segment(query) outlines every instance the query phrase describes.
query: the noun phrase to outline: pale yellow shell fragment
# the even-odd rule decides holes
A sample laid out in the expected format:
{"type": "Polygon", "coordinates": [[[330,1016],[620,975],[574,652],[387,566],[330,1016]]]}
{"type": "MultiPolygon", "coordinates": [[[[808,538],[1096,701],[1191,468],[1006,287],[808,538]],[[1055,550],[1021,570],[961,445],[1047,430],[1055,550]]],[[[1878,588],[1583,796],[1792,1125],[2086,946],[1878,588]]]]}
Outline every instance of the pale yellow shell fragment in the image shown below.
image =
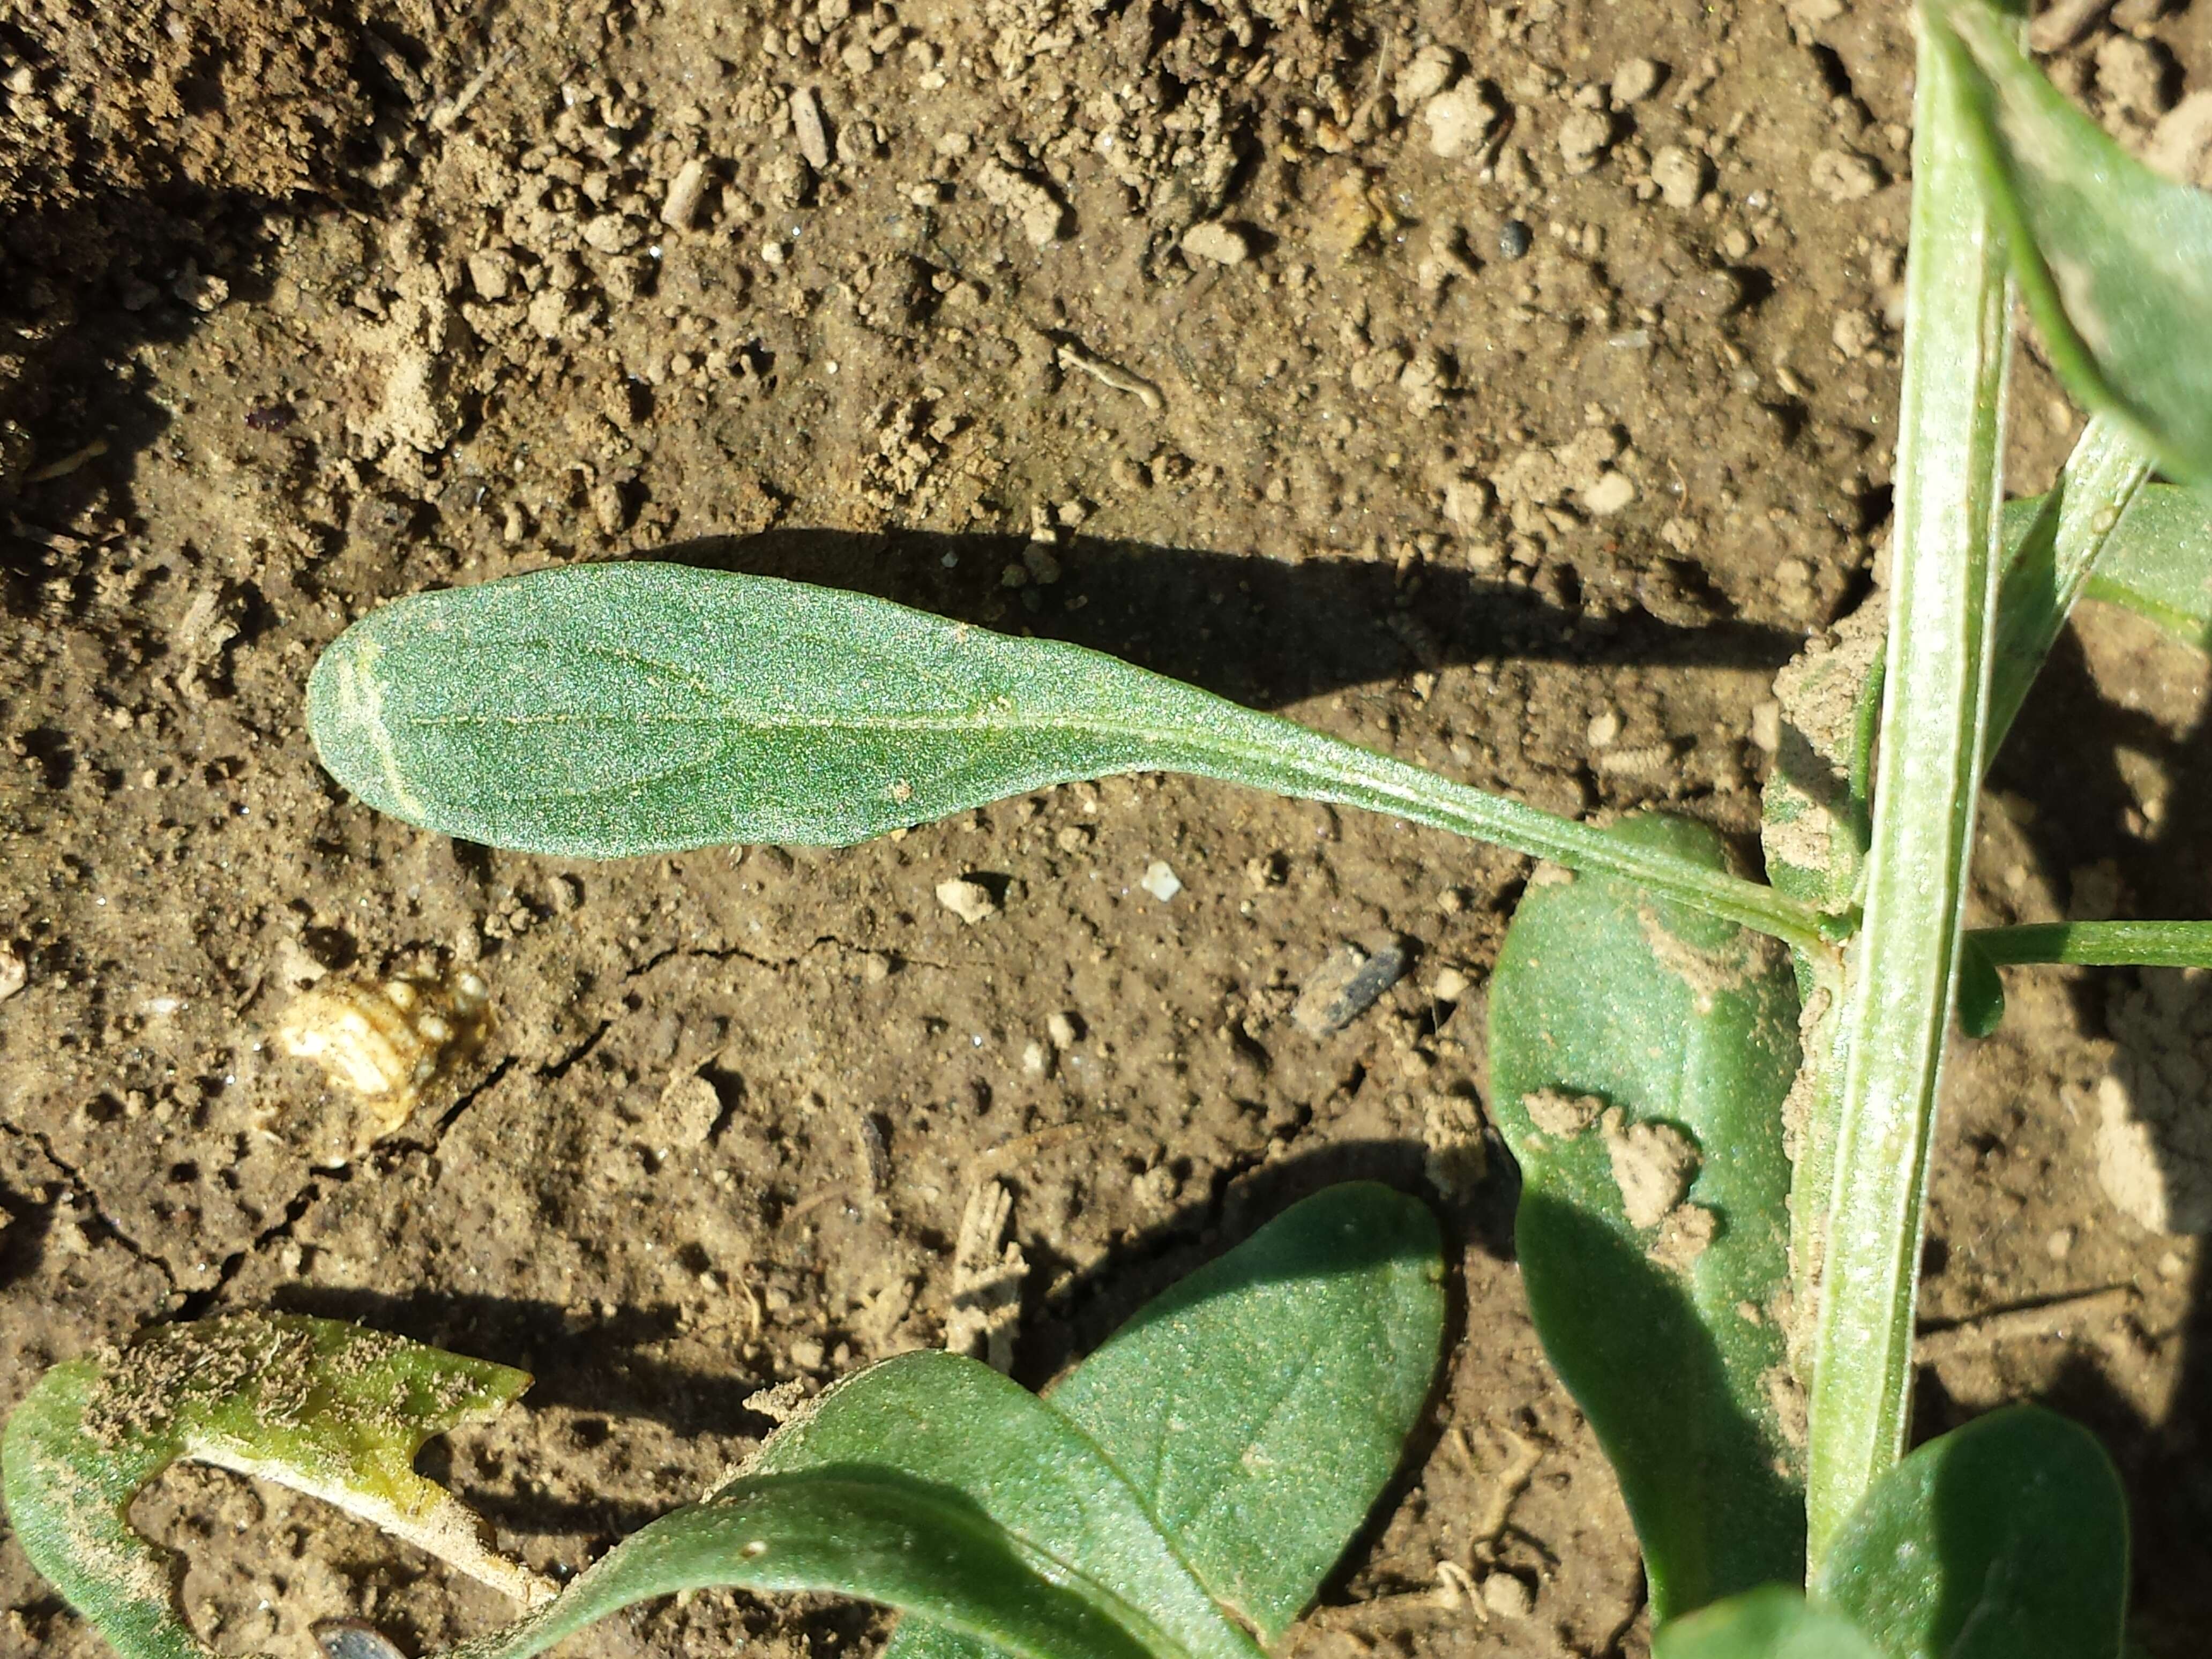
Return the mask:
{"type": "Polygon", "coordinates": [[[465,970],[442,980],[332,978],[303,993],[288,1007],[276,1029],[276,1036],[286,1054],[319,1064],[331,1081],[374,1102],[380,1127],[386,1132],[401,1125],[412,1111],[422,1087],[435,1075],[448,1049],[476,1025],[488,1000],[488,987],[476,973],[465,970]]]}

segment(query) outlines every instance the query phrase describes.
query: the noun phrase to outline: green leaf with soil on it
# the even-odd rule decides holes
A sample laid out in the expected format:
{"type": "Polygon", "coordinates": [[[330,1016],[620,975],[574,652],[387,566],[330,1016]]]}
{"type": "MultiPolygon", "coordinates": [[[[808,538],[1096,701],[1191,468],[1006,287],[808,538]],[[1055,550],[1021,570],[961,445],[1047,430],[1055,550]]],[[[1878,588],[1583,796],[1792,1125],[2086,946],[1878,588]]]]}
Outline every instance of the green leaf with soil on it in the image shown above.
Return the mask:
{"type": "MultiPolygon", "coordinates": [[[[2112,527],[2109,540],[2086,585],[2085,596],[2135,611],[2199,651],[2212,651],[2212,498],[2197,489],[2156,483],[2143,486],[2112,527]]],[[[2008,503],[2004,510],[2003,532],[2008,561],[2016,558],[2045,498],[2039,496],[2008,503]]]]}
{"type": "Polygon", "coordinates": [[[1652,1659],[1893,1659],[1844,1617],[1808,1606],[1801,1592],[1793,1588],[1774,1585],[1735,1596],[1672,1623],[1654,1634],[1652,1659]]]}
{"type": "Polygon", "coordinates": [[[2126,1497],[2110,1461],[2089,1431],[2048,1410],[2023,1405],[1993,1412],[1920,1447],[1881,1476],[1839,1532],[1815,1583],[1815,1597],[1850,1617],[1897,1659],[2114,1659],[2120,1653],[2130,1569],[2126,1497]]]}
{"type": "Polygon", "coordinates": [[[1817,944],[1820,923],[1807,908],[1759,884],[1610,839],[1595,829],[1471,788],[1073,645],[995,634],[860,594],[668,563],[575,566],[395,601],[356,623],[322,654],[307,686],[309,732],[331,775],[371,805],[424,827],[500,848],[587,857],[629,857],[736,842],[845,845],[1053,784],[1144,769],[1188,772],[1302,798],[1343,802],[1583,867],[1607,869],[1785,938],[1817,944]]]}
{"type": "Polygon", "coordinates": [[[2135,160],[2063,96],[2020,48],[2016,21],[1977,0],[1942,0],[1923,9],[1966,82],[1984,187],[2005,229],[2015,275],[2062,380],[2087,407],[2123,417],[2142,434],[2173,475],[2196,483],[2212,483],[2212,197],[2161,178],[2135,160]]]}
{"type": "Polygon", "coordinates": [[[0,1449],[8,1516],[28,1559],[127,1659],[210,1659],[212,1653],[177,1615],[170,1585],[171,1555],[131,1528],[130,1501],[172,1463],[187,1458],[262,1476],[333,1502],[526,1601],[544,1601],[553,1587],[485,1547],[482,1522],[443,1489],[412,1472],[413,1457],[430,1437],[495,1414],[528,1386],[526,1374],[341,1322],[295,1316],[241,1315],[155,1328],[117,1357],[64,1364],[49,1370],[9,1419],[0,1449]]]}
{"type": "MultiPolygon", "coordinates": [[[[1619,1475],[1644,1551],[1656,1624],[1726,1595],[1802,1575],[1805,1538],[1801,1488],[1803,1423],[1784,1346],[1790,1310],[1784,1104],[1798,1066],[1798,1002],[1789,960],[1770,941],[1611,879],[1539,869],[1515,915],[1492,978],[1490,1004],[1492,1109],[1525,1176],[1516,1232],[1528,1300],[1548,1356],[1593,1425],[1619,1475]]],[[[1626,819],[1613,830],[1720,865],[1726,854],[1713,832],[1680,819],[1626,819]]]]}
{"type": "MultiPolygon", "coordinates": [[[[1051,1393],[1048,1402],[1089,1434],[1137,1490],[1167,1535],[1210,1593],[1273,1644],[1305,1608],[1398,1466],[1434,1378],[1445,1316],[1440,1237],[1426,1206],[1383,1186],[1347,1182],[1305,1200],[1149,1304],[1051,1393]]],[[[977,1650],[922,1620],[904,1620],[884,1659],[950,1659],[977,1650]]]]}

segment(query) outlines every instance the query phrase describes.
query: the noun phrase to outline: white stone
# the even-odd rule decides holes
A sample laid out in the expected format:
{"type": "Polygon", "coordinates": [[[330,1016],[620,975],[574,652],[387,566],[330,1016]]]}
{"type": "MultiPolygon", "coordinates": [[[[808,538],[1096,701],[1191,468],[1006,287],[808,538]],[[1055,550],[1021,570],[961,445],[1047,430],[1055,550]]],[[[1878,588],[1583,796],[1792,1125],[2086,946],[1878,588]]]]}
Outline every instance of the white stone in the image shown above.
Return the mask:
{"type": "Polygon", "coordinates": [[[1480,83],[1468,81],[1431,100],[1422,112],[1430,131],[1430,149],[1437,156],[1451,159],[1479,146],[1504,116],[1492,95],[1480,83]]]}
{"type": "Polygon", "coordinates": [[[1218,222],[1198,223],[1183,235],[1181,245],[1185,253],[1220,265],[1231,266],[1241,264],[1249,257],[1249,246],[1243,234],[1231,226],[1218,222]]]}
{"type": "Polygon", "coordinates": [[[999,907],[989,889],[981,883],[969,879],[955,878],[937,884],[935,894],[940,903],[967,925],[976,925],[997,914],[999,907]]]}
{"type": "Polygon", "coordinates": [[[1164,903],[1171,901],[1182,890],[1183,884],[1166,862],[1156,860],[1149,864],[1139,884],[1141,888],[1157,900],[1164,903]]]}

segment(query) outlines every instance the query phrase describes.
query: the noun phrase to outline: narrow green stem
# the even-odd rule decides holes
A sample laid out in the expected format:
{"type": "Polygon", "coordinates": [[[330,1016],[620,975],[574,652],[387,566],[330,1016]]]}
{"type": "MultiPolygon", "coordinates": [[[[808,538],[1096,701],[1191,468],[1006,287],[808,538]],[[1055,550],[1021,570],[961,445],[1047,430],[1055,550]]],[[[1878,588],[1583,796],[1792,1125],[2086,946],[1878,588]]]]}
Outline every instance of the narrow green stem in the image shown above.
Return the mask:
{"type": "Polygon", "coordinates": [[[1923,26],[1918,57],[1911,231],[1890,580],[1892,612],[1863,932],[1847,956],[1844,1028],[1849,1051],[1841,1090],[1813,1369],[1808,1501],[1809,1559],[1816,1571],[1837,1531],[1873,1480],[1899,1456],[1905,1439],[1926,1165],[1950,1011],[1985,725],[1998,565],[1996,529],[2011,309],[2002,245],[1978,186],[1954,42],[1945,30],[1923,26]]]}
{"type": "Polygon", "coordinates": [[[2212,968],[2212,921],[2110,921],[2036,924],[1972,930],[1972,937],[1994,965],[2060,964],[2212,968]]]}
{"type": "Polygon", "coordinates": [[[1179,768],[1276,791],[1354,805],[1502,846],[1581,872],[1619,876],[1669,898],[1775,938],[1817,957],[1832,957],[1837,921],[1763,884],[1713,870],[1521,802],[1445,780],[1417,767],[1270,717],[1250,715],[1273,727],[1266,752],[1248,740],[1232,746],[1213,733],[1211,756],[1192,741],[1175,763],[1179,768]]]}

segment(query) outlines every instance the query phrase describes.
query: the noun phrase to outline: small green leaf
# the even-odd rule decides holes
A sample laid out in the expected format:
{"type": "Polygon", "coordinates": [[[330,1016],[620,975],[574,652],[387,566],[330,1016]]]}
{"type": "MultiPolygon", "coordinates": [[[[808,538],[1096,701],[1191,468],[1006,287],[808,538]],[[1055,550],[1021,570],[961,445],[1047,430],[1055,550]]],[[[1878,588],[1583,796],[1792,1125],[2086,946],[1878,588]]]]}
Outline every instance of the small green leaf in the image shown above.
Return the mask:
{"type": "Polygon", "coordinates": [[[1815,1596],[1850,1616],[1897,1659],[2114,1659],[2120,1653],[2129,1571],[2127,1503],[2117,1474],[2094,1437],[2069,1420],[2038,1407],[2022,1405],[1991,1413],[1916,1449],[1880,1477],[1839,1532],[1817,1579],[1815,1596]]]}
{"type": "Polygon", "coordinates": [[[1820,923],[1808,909],[1759,884],[1633,847],[1517,801],[1476,790],[1085,649],[1057,641],[1000,635],[855,593],[673,564],[581,565],[398,600],[356,623],[324,653],[307,685],[308,728],[331,775],[374,807],[439,831],[509,849],[597,858],[629,857],[735,842],[844,845],[1051,784],[1142,769],[1185,772],[1302,798],[1342,802],[1583,867],[1605,869],[1793,941],[1818,945],[1820,923]]]}
{"type": "MultiPolygon", "coordinates": [[[[740,1477],[708,1499],[652,1522],[608,1552],[553,1602],[514,1625],[451,1650],[444,1659],[527,1659],[599,1620],[640,1600],[720,1584],[762,1591],[818,1591],[854,1595],[916,1612],[1021,1659],[1188,1659],[1190,1652],[1164,1637],[1091,1573],[1091,1560],[1055,1557],[1007,1530],[957,1486],[918,1478],[870,1461],[740,1477]]],[[[927,1396],[910,1402],[924,1413],[933,1409],[927,1396]]]]}
{"type": "Polygon", "coordinates": [[[1111,1615],[1165,1659],[1254,1659],[1252,1640],[1224,1614],[1165,1537],[1138,1492],[1087,1434],[1051,1406],[977,1361],[929,1351],[897,1357],[834,1387],[769,1441],[745,1475],[715,1500],[758,1478],[813,1470],[888,1469],[957,1494],[1000,1526],[1028,1557],[1082,1574],[1111,1615]]]}
{"type": "Polygon", "coordinates": [[[1653,1659],[1891,1659],[1846,1619],[1808,1606],[1799,1590],[1778,1584],[1749,1592],[1664,1626],[1655,1634],[1653,1659]]]}
{"type": "Polygon", "coordinates": [[[481,1521],[448,1493],[412,1472],[413,1457],[431,1437],[493,1415],[528,1386],[526,1374],[337,1322],[293,1316],[244,1315],[159,1328],[109,1361],[75,1361],[50,1369],[8,1420],[0,1456],[9,1516],[27,1558],[127,1659],[210,1659],[212,1653],[177,1616],[170,1588],[170,1555],[131,1529],[130,1501],[173,1462],[187,1458],[265,1477],[339,1504],[525,1600],[544,1600],[552,1587],[485,1547],[481,1521]]]}
{"type": "Polygon", "coordinates": [[[2146,437],[2173,474],[2196,483],[2212,481],[2212,198],[2159,177],[2128,155],[2057,91],[2019,47],[2016,23],[1978,0],[1944,0],[1928,8],[1966,84],[1984,183],[2005,230],[2015,274],[2062,380],[2087,407],[2124,417],[2146,437]]]}
{"type": "MultiPolygon", "coordinates": [[[[1148,1304],[1052,1392],[1048,1402],[1088,1433],[1145,1498],[1167,1535],[1211,1593],[1273,1644],[1307,1605],[1398,1465],[1433,1379],[1445,1320],[1440,1241],[1432,1216],[1418,1202],[1374,1183],[1346,1183],[1307,1199],[1148,1304]]],[[[903,1620],[884,1659],[975,1659],[981,1650],[922,1620],[903,1620]]]]}
{"type": "Polygon", "coordinates": [[[1970,1036],[1979,1038],[1992,1035],[2002,1023],[2005,1010],[2005,995],[2002,977],[1986,949],[1971,931],[1961,937],[1956,1011],[1960,1027],[1970,1036]]]}
{"type": "MultiPolygon", "coordinates": [[[[1784,1348],[1790,1303],[1784,1105],[1798,1066],[1797,1000],[1788,959],[1765,939],[1649,896],[1619,880],[1539,870],[1509,930],[1491,986],[1492,1107],[1525,1176],[1516,1233],[1528,1300],[1547,1352],[1612,1458],[1644,1546],[1655,1617],[1662,1620],[1723,1596],[1802,1572],[1805,1534],[1799,1481],[1804,1425],[1784,1348]]],[[[1720,865],[1725,854],[1711,831],[1679,819],[1626,819],[1613,830],[1720,865]]]]}
{"type": "MultiPolygon", "coordinates": [[[[2212,652],[2212,496],[2197,489],[2166,484],[2143,485],[2118,520],[2085,590],[2085,596],[2133,611],[2198,650],[2212,652]]],[[[2009,559],[2015,559],[2046,497],[2038,496],[2006,504],[2002,532],[2009,559]]]]}
{"type": "Polygon", "coordinates": [[[1426,1206],[1379,1184],[1351,1182],[1306,1200],[1147,1305],[1049,1395],[1051,1403],[1090,1434],[1144,1497],[1161,1526],[1212,1594],[1273,1644],[1304,1609],[1399,1464],[1435,1376],[1445,1316],[1440,1237],[1426,1206]]]}

